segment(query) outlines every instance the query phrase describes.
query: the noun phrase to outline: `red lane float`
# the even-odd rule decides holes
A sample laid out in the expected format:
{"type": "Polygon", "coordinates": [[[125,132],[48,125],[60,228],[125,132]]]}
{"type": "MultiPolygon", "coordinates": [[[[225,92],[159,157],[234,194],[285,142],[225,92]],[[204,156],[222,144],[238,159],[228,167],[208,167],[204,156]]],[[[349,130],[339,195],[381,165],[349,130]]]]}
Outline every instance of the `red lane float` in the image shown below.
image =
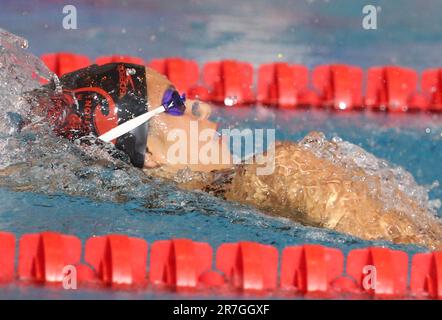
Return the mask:
{"type": "Polygon", "coordinates": [[[208,284],[214,286],[222,284],[223,280],[219,275],[211,271],[212,265],[213,250],[208,243],[201,242],[197,242],[187,239],[175,239],[173,240],[166,240],[154,242],[151,249],[150,268],[149,278],[152,284],[166,286],[175,289],[195,289],[199,286],[208,284]]]}
{"type": "Polygon", "coordinates": [[[434,253],[416,254],[414,255],[412,261],[412,270],[410,282],[411,293],[419,296],[426,296],[433,299],[442,299],[442,252],[432,252],[434,253]]]}
{"type": "Polygon", "coordinates": [[[145,61],[141,58],[132,56],[124,55],[112,55],[108,56],[102,56],[95,59],[96,64],[101,65],[109,63],[113,63],[122,62],[128,63],[141,65],[145,65],[145,61]]]}
{"type": "Polygon", "coordinates": [[[14,277],[15,245],[16,240],[14,234],[6,232],[0,232],[0,283],[4,283],[12,281],[14,277]]]}
{"type": "Polygon", "coordinates": [[[260,66],[258,73],[257,101],[262,104],[278,106],[282,108],[293,108],[302,105],[308,105],[313,104],[302,100],[308,88],[308,71],[307,67],[300,65],[290,65],[286,63],[273,63],[271,64],[265,64],[260,66]]]}
{"type": "Polygon", "coordinates": [[[167,58],[163,59],[155,59],[151,61],[147,66],[166,76],[175,86],[179,92],[189,93],[189,91],[192,87],[196,86],[199,80],[199,69],[198,65],[195,61],[178,58],[167,58]]]}
{"type": "Polygon", "coordinates": [[[319,245],[304,245],[300,246],[287,247],[283,250],[282,255],[280,282],[281,289],[286,290],[294,290],[304,294],[313,293],[325,293],[331,291],[331,282],[343,274],[344,266],[344,256],[340,250],[326,247],[319,245]]]}
{"type": "Polygon", "coordinates": [[[424,110],[427,106],[427,102],[425,98],[417,93],[417,88],[418,78],[417,73],[413,69],[394,66],[387,66],[383,67],[373,67],[368,69],[365,105],[370,108],[375,109],[386,110],[392,112],[404,112],[413,109],[424,110]]]}
{"type": "MultiPolygon", "coordinates": [[[[299,106],[329,106],[342,111],[362,107],[393,112],[418,111],[442,111],[442,68],[430,69],[423,71],[421,85],[422,94],[417,91],[418,75],[413,69],[396,66],[384,66],[368,68],[365,97],[362,97],[363,70],[359,67],[341,64],[318,66],[312,71],[312,85],[319,94],[309,88],[307,67],[284,63],[261,64],[258,73],[257,96],[253,93],[254,71],[251,64],[234,60],[226,60],[207,63],[203,68],[202,85],[198,85],[199,77],[198,66],[195,61],[176,58],[153,59],[148,66],[167,76],[177,87],[179,91],[186,92],[189,97],[223,104],[227,106],[250,104],[256,102],[266,105],[272,105],[284,108],[291,108],[299,106]]],[[[91,61],[87,56],[61,52],[41,55],[42,59],[53,72],[60,76],[64,74],[90,65],[91,61]]],[[[119,55],[110,55],[97,58],[95,63],[102,64],[113,62],[125,62],[146,65],[145,61],[138,57],[119,55]]]]}
{"type": "Polygon", "coordinates": [[[22,236],[19,243],[18,275],[19,279],[43,283],[47,283],[62,282],[65,276],[64,269],[67,265],[75,265],[80,262],[81,254],[81,241],[77,237],[53,232],[45,232],[37,234],[27,234],[22,236]]]}
{"type": "Polygon", "coordinates": [[[222,244],[217,251],[216,263],[217,269],[224,273],[230,284],[236,289],[243,291],[251,291],[255,292],[273,290],[277,288],[278,264],[278,252],[276,248],[272,246],[259,244],[254,242],[240,242],[236,243],[222,244]]]}
{"type": "Polygon", "coordinates": [[[113,286],[142,286],[146,284],[147,268],[147,259],[148,245],[146,241],[142,239],[130,237],[123,235],[110,235],[106,236],[94,237],[87,240],[85,248],[85,261],[94,267],[99,279],[104,285],[113,286]]]}
{"type": "Polygon", "coordinates": [[[253,85],[253,67],[251,64],[234,60],[222,60],[224,61],[206,63],[203,69],[203,82],[208,87],[196,87],[189,91],[190,98],[198,98],[202,100],[206,100],[218,103],[222,103],[227,106],[240,105],[253,103],[256,100],[252,89],[253,85]]]}
{"type": "Polygon", "coordinates": [[[426,70],[422,73],[421,86],[423,93],[428,97],[429,101],[429,110],[434,111],[442,111],[442,68],[435,69],[430,69],[426,70]]]}
{"type": "Polygon", "coordinates": [[[408,257],[406,253],[401,251],[384,248],[370,247],[372,248],[358,249],[350,251],[347,258],[347,274],[356,279],[362,290],[372,295],[382,297],[392,297],[390,296],[400,297],[405,295],[407,287],[408,265],[408,257]]]}
{"type": "Polygon", "coordinates": [[[91,64],[91,60],[87,56],[83,55],[76,54],[64,52],[57,53],[53,53],[45,54],[41,56],[42,61],[46,64],[47,67],[59,77],[65,74],[88,66],[91,64]]]}
{"type": "MultiPolygon", "coordinates": [[[[275,247],[252,242],[243,242],[223,244],[218,248],[216,256],[216,270],[212,269],[213,250],[209,244],[185,239],[162,240],[154,242],[151,249],[149,275],[147,269],[148,246],[146,240],[120,235],[109,235],[91,238],[86,241],[84,258],[85,264],[81,262],[82,243],[77,237],[53,232],[23,235],[19,242],[17,280],[40,283],[46,285],[64,283],[64,278],[69,275],[71,279],[75,270],[81,285],[105,285],[112,289],[145,288],[149,280],[154,289],[165,287],[179,292],[183,289],[209,289],[211,293],[230,293],[232,289],[239,292],[260,294],[265,293],[288,295],[318,295],[322,297],[357,297],[361,297],[392,298],[405,298],[409,297],[442,299],[442,252],[415,254],[412,261],[411,278],[408,288],[408,257],[405,252],[383,248],[374,247],[351,250],[347,257],[346,274],[343,274],[344,258],[341,250],[317,245],[306,245],[287,247],[282,252],[281,272],[278,277],[278,251],[275,247]]],[[[6,283],[14,280],[15,237],[12,233],[0,232],[0,282],[6,283]]]]}
{"type": "Polygon", "coordinates": [[[312,78],[313,86],[320,92],[321,106],[331,107],[337,110],[350,110],[356,108],[360,108],[363,106],[362,95],[363,70],[359,67],[339,64],[334,65],[324,65],[316,67],[313,71],[312,78]]]}

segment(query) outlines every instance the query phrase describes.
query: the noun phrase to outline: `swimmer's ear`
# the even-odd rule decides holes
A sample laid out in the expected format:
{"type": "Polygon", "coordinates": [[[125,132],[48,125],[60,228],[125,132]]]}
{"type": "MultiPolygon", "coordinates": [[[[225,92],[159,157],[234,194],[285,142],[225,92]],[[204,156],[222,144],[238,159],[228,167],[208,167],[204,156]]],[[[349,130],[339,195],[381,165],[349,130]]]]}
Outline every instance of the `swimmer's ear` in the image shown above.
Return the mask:
{"type": "Polygon", "coordinates": [[[154,168],[159,166],[159,164],[157,162],[152,159],[151,154],[152,153],[146,152],[143,168],[148,169],[154,168]]]}
{"type": "Polygon", "coordinates": [[[196,100],[192,100],[188,99],[186,103],[186,112],[188,112],[199,119],[200,120],[204,120],[209,118],[211,114],[212,110],[212,107],[207,103],[200,101],[196,100]]]}

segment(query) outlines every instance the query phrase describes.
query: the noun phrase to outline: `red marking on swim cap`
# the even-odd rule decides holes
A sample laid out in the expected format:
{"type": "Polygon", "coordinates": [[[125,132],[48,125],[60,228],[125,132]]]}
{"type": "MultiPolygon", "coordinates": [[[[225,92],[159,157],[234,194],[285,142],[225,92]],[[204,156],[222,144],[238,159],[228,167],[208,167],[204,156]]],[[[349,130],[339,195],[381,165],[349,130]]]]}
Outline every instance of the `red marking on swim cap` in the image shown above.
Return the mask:
{"type": "MultiPolygon", "coordinates": [[[[76,94],[80,92],[94,92],[101,95],[105,98],[107,102],[109,107],[109,111],[108,115],[104,115],[101,111],[101,106],[97,105],[94,111],[93,116],[94,126],[96,130],[98,135],[102,135],[114,127],[118,126],[118,116],[116,106],[114,101],[108,93],[102,89],[97,87],[89,87],[85,88],[80,88],[72,91],[76,94]]],[[[112,142],[114,143],[117,141],[113,140],[112,142]]]]}
{"type": "Polygon", "coordinates": [[[70,114],[67,118],[67,122],[70,129],[70,130],[75,129],[80,130],[81,128],[82,123],[81,119],[78,115],[74,114],[70,114]]]}
{"type": "Polygon", "coordinates": [[[123,64],[118,65],[119,81],[119,98],[120,98],[124,97],[127,93],[128,89],[128,84],[130,83],[132,87],[133,88],[134,88],[134,84],[131,75],[126,72],[126,68],[123,64]]]}

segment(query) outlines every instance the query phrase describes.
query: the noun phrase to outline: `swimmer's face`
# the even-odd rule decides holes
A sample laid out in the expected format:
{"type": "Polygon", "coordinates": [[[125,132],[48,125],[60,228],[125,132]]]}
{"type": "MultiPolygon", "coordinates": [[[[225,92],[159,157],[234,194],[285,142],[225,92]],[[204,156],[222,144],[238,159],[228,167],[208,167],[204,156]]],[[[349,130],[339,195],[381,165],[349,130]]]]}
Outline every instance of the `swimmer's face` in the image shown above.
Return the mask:
{"type": "MultiPolygon", "coordinates": [[[[191,154],[199,153],[202,147],[207,148],[208,144],[213,143],[215,148],[225,155],[229,153],[222,139],[216,133],[217,123],[208,120],[211,110],[210,105],[198,101],[186,100],[186,113],[181,116],[176,116],[163,113],[155,117],[149,121],[149,132],[147,144],[149,153],[146,154],[145,167],[150,168],[162,165],[166,170],[175,171],[187,167],[195,171],[209,171],[228,167],[228,165],[221,165],[221,159],[215,163],[203,164],[199,161],[191,161],[191,154]],[[198,142],[199,138],[203,135],[208,138],[198,142]],[[177,155],[181,156],[180,161],[177,161],[177,155]]],[[[154,108],[160,105],[165,91],[173,85],[167,78],[156,72],[146,67],[148,97],[151,108],[154,108]]]]}

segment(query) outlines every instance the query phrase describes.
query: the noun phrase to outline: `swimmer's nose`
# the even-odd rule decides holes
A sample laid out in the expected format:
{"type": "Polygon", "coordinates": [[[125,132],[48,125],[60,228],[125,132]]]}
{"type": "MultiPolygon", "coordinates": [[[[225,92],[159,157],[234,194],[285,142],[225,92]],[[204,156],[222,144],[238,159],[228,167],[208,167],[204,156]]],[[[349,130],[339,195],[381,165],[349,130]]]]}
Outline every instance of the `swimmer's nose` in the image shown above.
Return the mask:
{"type": "Polygon", "coordinates": [[[197,117],[200,117],[201,116],[200,103],[197,101],[196,101],[192,103],[192,109],[191,107],[192,115],[193,115],[197,117]]]}

